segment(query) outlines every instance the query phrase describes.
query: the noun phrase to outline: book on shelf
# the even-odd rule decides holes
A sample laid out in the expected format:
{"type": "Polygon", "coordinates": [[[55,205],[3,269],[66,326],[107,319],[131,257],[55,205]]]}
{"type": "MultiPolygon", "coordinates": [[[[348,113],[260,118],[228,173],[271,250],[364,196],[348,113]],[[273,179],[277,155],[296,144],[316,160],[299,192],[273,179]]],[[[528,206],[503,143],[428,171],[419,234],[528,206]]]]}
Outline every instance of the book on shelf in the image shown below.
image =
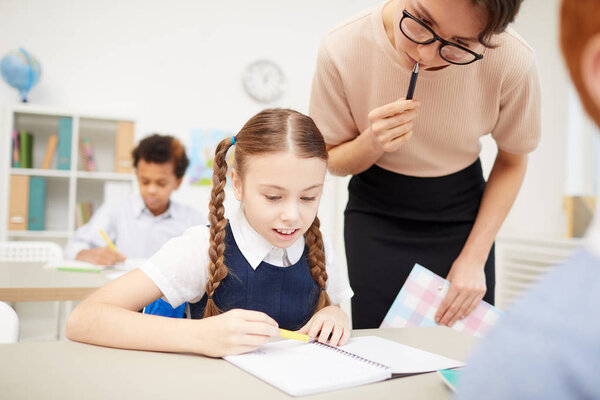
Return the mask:
{"type": "Polygon", "coordinates": [[[8,230],[27,230],[28,220],[29,187],[29,176],[25,175],[10,175],[10,189],[8,225],[8,230]]]}
{"type": "Polygon", "coordinates": [[[12,135],[12,167],[15,168],[19,168],[20,166],[20,156],[19,135],[17,131],[18,130],[13,130],[12,135]]]}
{"type": "Polygon", "coordinates": [[[42,177],[32,176],[29,180],[29,189],[28,218],[27,230],[40,231],[45,229],[45,208],[46,180],[42,177]]]}
{"type": "Polygon", "coordinates": [[[53,157],[56,150],[57,145],[58,141],[58,135],[54,134],[53,134],[49,136],[46,151],[42,165],[41,169],[50,169],[52,162],[53,157]]]}
{"type": "Polygon", "coordinates": [[[92,146],[90,138],[82,138],[80,142],[80,151],[82,159],[82,166],[85,171],[96,171],[96,168],[92,146]]]}
{"type": "Polygon", "coordinates": [[[19,132],[19,152],[20,168],[32,168],[33,141],[34,139],[32,133],[23,130],[19,132]]]}
{"type": "Polygon", "coordinates": [[[90,220],[93,213],[93,208],[91,202],[81,202],[77,203],[76,212],[76,229],[86,224],[90,220]]]}
{"type": "Polygon", "coordinates": [[[64,117],[59,119],[58,139],[57,162],[57,169],[62,170],[69,170],[71,162],[72,128],[72,118],[64,117]]]}
{"type": "Polygon", "coordinates": [[[129,122],[121,121],[117,123],[117,131],[115,141],[115,172],[120,173],[133,173],[133,162],[131,153],[133,149],[134,135],[134,122],[129,122]]]}

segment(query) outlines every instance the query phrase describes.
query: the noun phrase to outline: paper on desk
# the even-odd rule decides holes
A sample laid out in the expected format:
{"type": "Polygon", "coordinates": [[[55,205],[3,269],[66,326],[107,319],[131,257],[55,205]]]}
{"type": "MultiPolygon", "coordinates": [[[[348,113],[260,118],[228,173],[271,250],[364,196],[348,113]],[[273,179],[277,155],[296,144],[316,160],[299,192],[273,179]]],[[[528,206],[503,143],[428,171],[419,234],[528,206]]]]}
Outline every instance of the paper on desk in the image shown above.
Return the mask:
{"type": "Polygon", "coordinates": [[[57,269],[66,270],[70,269],[77,270],[84,270],[95,271],[108,269],[118,271],[128,271],[140,267],[145,263],[146,259],[127,258],[124,262],[116,264],[112,266],[104,265],[100,265],[78,260],[64,260],[52,261],[44,264],[43,268],[50,269],[57,269]]]}

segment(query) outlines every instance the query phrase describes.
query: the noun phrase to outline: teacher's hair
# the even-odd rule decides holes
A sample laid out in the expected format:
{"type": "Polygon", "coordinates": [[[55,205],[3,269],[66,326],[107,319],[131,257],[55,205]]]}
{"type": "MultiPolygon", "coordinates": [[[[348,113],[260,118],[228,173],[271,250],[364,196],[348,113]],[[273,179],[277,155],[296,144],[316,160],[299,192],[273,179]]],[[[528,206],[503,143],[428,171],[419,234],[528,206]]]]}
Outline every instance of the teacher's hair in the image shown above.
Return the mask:
{"type": "Polygon", "coordinates": [[[478,8],[483,11],[487,18],[487,22],[483,29],[480,33],[478,37],[479,42],[485,46],[491,48],[496,47],[490,40],[494,34],[502,33],[512,21],[513,22],[520,8],[520,6],[523,0],[472,0],[474,5],[478,8]]]}
{"type": "MultiPolygon", "coordinates": [[[[328,157],[324,140],[316,125],[310,117],[289,109],[268,109],[258,113],[249,120],[235,137],[222,140],[217,146],[213,164],[212,191],[209,206],[210,237],[209,256],[209,278],[206,284],[206,292],[208,299],[204,312],[204,317],[219,315],[221,311],[212,298],[221,281],[228,275],[228,269],[224,258],[225,248],[225,228],[227,223],[224,214],[225,185],[228,168],[226,156],[229,149],[234,145],[234,164],[236,171],[242,179],[247,165],[255,155],[290,151],[298,157],[307,158],[316,157],[326,161],[328,157]]],[[[325,289],[327,278],[325,267],[325,257],[319,219],[316,217],[311,226],[305,234],[305,239],[308,250],[308,258],[311,276],[321,289],[315,311],[331,304],[325,289]]]]}
{"type": "Polygon", "coordinates": [[[600,127],[600,114],[598,107],[592,99],[584,83],[582,76],[582,54],[590,39],[596,35],[600,34],[600,0],[563,0],[560,12],[560,43],[562,52],[569,72],[574,85],[580,96],[583,107],[596,124],[600,127]]]}

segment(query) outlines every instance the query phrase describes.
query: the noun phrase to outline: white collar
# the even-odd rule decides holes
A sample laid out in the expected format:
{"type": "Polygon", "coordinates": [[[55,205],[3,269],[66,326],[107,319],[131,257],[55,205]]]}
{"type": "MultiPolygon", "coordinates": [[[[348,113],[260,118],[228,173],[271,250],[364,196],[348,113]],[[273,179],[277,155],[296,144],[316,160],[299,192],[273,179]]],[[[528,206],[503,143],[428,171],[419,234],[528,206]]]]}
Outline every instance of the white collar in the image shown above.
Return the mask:
{"type": "Polygon", "coordinates": [[[131,201],[133,210],[133,214],[138,218],[145,213],[150,216],[154,218],[162,218],[160,219],[166,218],[175,217],[175,208],[173,201],[169,199],[169,206],[167,210],[163,213],[155,217],[152,212],[147,208],[140,194],[135,194],[131,196],[131,201]]]}
{"type": "MultiPolygon", "coordinates": [[[[283,249],[276,247],[271,244],[252,228],[245,217],[243,210],[240,207],[234,212],[229,221],[235,241],[242,254],[254,270],[262,262],[270,253],[283,254],[283,249]]],[[[288,257],[292,265],[296,263],[301,257],[304,250],[305,242],[303,235],[291,245],[287,250],[288,257]]]]}

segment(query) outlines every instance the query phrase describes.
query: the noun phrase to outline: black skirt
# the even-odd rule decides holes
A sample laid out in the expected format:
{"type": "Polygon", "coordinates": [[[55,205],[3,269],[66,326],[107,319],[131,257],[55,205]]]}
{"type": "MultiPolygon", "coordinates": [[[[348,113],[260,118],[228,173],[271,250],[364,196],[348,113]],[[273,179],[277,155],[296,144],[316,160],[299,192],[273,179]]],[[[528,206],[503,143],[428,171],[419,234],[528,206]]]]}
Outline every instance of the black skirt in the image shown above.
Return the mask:
{"type": "MultiPolygon", "coordinates": [[[[349,185],[349,199],[345,212],[344,236],[350,283],[355,294],[352,300],[353,329],[378,328],[414,265],[418,263],[445,278],[467,239],[476,218],[485,184],[479,159],[474,164],[456,173],[442,177],[424,178],[401,175],[375,166],[351,179],[349,185]]],[[[493,304],[495,280],[494,261],[494,249],[492,245],[485,267],[487,291],[483,300],[493,304]]]]}

